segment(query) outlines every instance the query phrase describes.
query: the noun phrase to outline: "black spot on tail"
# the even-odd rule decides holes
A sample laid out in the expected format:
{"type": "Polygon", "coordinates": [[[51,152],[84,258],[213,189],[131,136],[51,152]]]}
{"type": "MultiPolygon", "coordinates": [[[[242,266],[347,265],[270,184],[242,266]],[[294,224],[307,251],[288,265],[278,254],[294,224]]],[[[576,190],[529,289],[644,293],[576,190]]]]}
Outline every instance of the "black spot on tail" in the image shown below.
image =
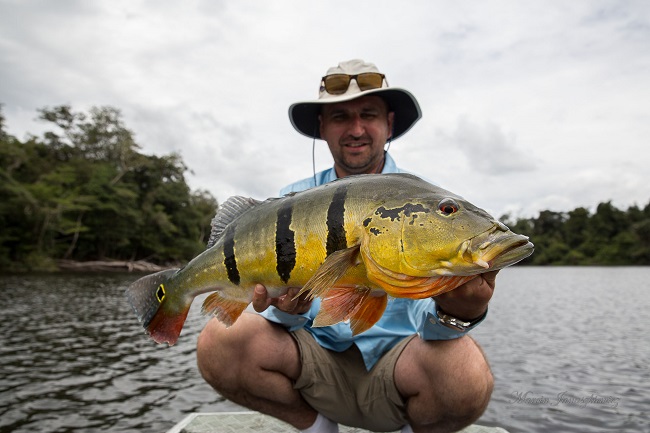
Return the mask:
{"type": "Polygon", "coordinates": [[[172,269],[163,271],[143,277],[134,282],[125,290],[125,294],[136,315],[145,328],[147,327],[158,310],[161,304],[165,299],[165,290],[164,285],[179,269],[172,269]]]}

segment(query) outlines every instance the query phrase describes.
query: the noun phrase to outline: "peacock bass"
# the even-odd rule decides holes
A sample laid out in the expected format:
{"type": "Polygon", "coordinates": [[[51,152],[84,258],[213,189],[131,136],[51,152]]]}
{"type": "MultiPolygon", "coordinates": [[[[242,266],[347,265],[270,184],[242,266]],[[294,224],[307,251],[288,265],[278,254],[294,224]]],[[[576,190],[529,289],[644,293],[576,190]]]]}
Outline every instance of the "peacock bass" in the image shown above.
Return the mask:
{"type": "Polygon", "coordinates": [[[181,269],[163,271],[139,279],[126,289],[126,296],[149,335],[157,342],[172,345],[177,341],[194,297],[202,293],[213,292],[203,302],[203,312],[215,316],[227,325],[233,324],[252,300],[255,284],[262,283],[272,297],[281,296],[290,287],[302,287],[300,294],[307,292],[310,298],[320,297],[323,301],[312,326],[328,326],[348,319],[354,335],[363,332],[379,320],[386,306],[388,296],[421,299],[450,291],[481,273],[507,267],[532,254],[534,248],[528,237],[514,233],[487,213],[456,195],[408,174],[353,175],[308,190],[261,202],[250,198],[232,197],[221,206],[214,219],[208,248],[181,269]]]}

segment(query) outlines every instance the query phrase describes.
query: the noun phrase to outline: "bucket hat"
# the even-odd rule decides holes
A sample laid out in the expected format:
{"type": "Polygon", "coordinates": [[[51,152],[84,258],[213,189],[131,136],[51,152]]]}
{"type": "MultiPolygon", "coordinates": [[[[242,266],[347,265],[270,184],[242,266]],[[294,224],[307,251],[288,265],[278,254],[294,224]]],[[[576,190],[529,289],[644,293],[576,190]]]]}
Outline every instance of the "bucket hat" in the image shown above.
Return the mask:
{"type": "MultiPolygon", "coordinates": [[[[375,88],[368,90],[361,90],[356,79],[351,79],[345,92],[340,94],[332,94],[328,93],[322,80],[317,100],[293,103],[289,108],[289,117],[294,128],[300,133],[308,137],[320,139],[319,122],[318,117],[324,104],[330,104],[348,101],[361,97],[371,95],[377,95],[384,99],[388,105],[390,112],[394,112],[394,120],[392,140],[397,139],[409,130],[421,117],[421,109],[415,97],[407,90],[395,87],[389,87],[384,75],[380,88],[375,88]]],[[[341,62],[337,66],[328,69],[326,76],[337,74],[354,75],[366,73],[381,73],[375,65],[358,59],[341,62]]]]}

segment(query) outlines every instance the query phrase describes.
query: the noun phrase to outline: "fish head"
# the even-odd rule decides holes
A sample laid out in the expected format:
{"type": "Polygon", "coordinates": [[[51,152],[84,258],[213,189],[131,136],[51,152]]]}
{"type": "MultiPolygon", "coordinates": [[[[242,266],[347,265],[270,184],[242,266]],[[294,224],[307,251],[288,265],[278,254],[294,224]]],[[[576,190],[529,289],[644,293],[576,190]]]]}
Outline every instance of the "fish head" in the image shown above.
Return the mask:
{"type": "Polygon", "coordinates": [[[427,196],[383,204],[363,223],[366,231],[362,246],[364,260],[373,262],[371,268],[392,278],[450,276],[474,275],[483,272],[500,269],[515,263],[532,254],[533,246],[526,236],[515,234],[509,228],[466,200],[447,191],[441,190],[427,196]]]}

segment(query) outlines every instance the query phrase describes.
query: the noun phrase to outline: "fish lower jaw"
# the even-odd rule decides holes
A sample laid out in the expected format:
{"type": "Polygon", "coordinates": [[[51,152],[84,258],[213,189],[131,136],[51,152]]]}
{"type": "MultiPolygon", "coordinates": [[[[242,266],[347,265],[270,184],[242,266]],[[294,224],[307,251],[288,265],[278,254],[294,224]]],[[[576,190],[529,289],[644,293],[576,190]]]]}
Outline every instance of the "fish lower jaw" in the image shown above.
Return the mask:
{"type": "Polygon", "coordinates": [[[524,259],[532,254],[535,246],[524,236],[517,236],[500,245],[495,245],[491,248],[485,250],[479,260],[482,260],[488,263],[490,267],[496,270],[513,264],[524,259]]]}
{"type": "Polygon", "coordinates": [[[463,256],[447,261],[442,261],[437,268],[432,269],[432,276],[464,276],[475,275],[478,273],[482,272],[490,267],[490,263],[486,261],[481,257],[473,258],[468,258],[467,256],[463,256]]]}
{"type": "Polygon", "coordinates": [[[517,235],[513,233],[505,234],[492,232],[486,237],[479,242],[480,237],[474,238],[471,242],[467,242],[463,244],[459,252],[459,257],[463,260],[473,265],[478,266],[484,270],[497,270],[515,263],[532,254],[533,248],[533,244],[529,241],[527,236],[517,235]]]}

